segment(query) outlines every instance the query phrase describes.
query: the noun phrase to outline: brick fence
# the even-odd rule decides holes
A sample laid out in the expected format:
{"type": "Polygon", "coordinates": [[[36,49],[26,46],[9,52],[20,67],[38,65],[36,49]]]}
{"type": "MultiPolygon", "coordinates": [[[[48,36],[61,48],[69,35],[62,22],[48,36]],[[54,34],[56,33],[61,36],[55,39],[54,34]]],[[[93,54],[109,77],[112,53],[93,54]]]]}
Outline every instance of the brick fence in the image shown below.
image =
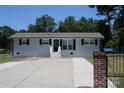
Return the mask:
{"type": "Polygon", "coordinates": [[[94,58],[94,88],[107,88],[107,57],[106,53],[102,52],[94,52],[93,56],[94,58]]]}

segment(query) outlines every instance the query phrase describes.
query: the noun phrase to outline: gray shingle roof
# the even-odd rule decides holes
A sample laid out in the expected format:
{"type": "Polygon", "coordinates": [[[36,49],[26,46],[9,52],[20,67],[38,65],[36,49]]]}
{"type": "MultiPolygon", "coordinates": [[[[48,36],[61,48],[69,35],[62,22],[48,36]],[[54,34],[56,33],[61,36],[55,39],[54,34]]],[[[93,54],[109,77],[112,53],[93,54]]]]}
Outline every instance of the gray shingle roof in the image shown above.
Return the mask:
{"type": "Polygon", "coordinates": [[[54,33],[16,33],[13,35],[9,37],[12,38],[31,38],[29,37],[36,38],[58,38],[56,37],[60,38],[64,38],[62,37],[69,38],[90,38],[88,37],[97,38],[104,38],[102,34],[101,36],[101,34],[96,32],[90,33],[80,32],[76,32],[72,33],[71,31],[71,33],[65,32],[61,33],[63,32],[59,33],[61,32],[56,33],[58,32],[54,33]]]}

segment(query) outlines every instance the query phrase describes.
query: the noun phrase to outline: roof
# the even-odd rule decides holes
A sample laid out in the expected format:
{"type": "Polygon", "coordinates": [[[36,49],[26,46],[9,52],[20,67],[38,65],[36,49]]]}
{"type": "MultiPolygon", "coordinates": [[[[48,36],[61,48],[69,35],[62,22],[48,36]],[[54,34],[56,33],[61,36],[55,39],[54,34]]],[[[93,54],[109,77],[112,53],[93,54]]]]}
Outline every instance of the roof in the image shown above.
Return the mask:
{"type": "Polygon", "coordinates": [[[12,38],[64,38],[62,37],[67,38],[90,38],[88,37],[97,38],[104,38],[103,35],[99,34],[101,33],[95,32],[88,32],[90,33],[82,32],[72,32],[74,33],[70,32],[71,33],[67,32],[60,32],[46,33],[47,32],[43,33],[42,32],[40,33],[16,33],[13,35],[9,37],[12,38]]]}

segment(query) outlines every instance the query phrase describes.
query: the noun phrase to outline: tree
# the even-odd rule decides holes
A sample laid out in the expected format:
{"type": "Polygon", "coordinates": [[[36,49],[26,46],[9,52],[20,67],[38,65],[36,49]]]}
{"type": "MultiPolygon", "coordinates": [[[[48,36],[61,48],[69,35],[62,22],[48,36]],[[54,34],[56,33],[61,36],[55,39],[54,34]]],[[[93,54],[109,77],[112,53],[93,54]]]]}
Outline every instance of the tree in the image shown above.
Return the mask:
{"type": "Polygon", "coordinates": [[[40,31],[36,25],[30,24],[28,27],[28,32],[40,32],[40,31]]]}
{"type": "Polygon", "coordinates": [[[91,5],[88,7],[95,8],[96,8],[98,13],[96,14],[98,15],[106,17],[104,19],[104,20],[109,26],[109,31],[113,33],[114,33],[112,30],[113,27],[112,26],[111,22],[114,18],[115,20],[117,10],[119,6],[117,5],[91,5]]]}
{"type": "MultiPolygon", "coordinates": [[[[106,47],[110,46],[114,48],[116,45],[117,47],[118,41],[119,43],[119,38],[117,34],[116,35],[116,31],[115,26],[116,28],[118,24],[116,20],[117,25],[116,23],[115,25],[115,20],[117,19],[117,15],[120,15],[118,14],[120,11],[120,6],[118,5],[94,5],[96,6],[92,5],[88,7],[95,8],[96,8],[98,13],[97,14],[97,15],[104,16],[105,17],[103,21],[110,27],[105,29],[107,30],[104,32],[103,31],[101,32],[105,34],[102,34],[105,36],[104,45],[106,44],[106,47]],[[113,24],[114,21],[114,26],[113,24]]],[[[101,25],[100,28],[106,28],[100,24],[98,25],[101,25]]]]}
{"type": "Polygon", "coordinates": [[[2,48],[6,50],[7,52],[11,47],[11,43],[9,38],[7,38],[16,32],[16,31],[10,27],[8,26],[4,26],[0,27],[0,48],[2,48]]]}
{"type": "Polygon", "coordinates": [[[22,29],[17,32],[28,32],[24,29],[22,29]]]}
{"type": "Polygon", "coordinates": [[[38,29],[35,29],[39,32],[54,32],[56,23],[55,22],[54,17],[53,19],[50,15],[49,17],[46,13],[46,15],[44,15],[40,17],[37,18],[36,21],[34,28],[36,27],[38,29]]]}
{"type": "Polygon", "coordinates": [[[61,21],[57,24],[59,24],[59,26],[56,30],[56,32],[65,32],[65,28],[64,23],[65,22],[61,21]]]}
{"type": "Polygon", "coordinates": [[[124,39],[124,6],[117,6],[115,17],[115,20],[114,18],[113,23],[114,33],[112,37],[108,42],[106,46],[109,46],[115,49],[119,52],[124,52],[123,46],[124,48],[124,41],[123,43],[124,39]]]}
{"type": "Polygon", "coordinates": [[[59,26],[57,30],[57,31],[62,32],[76,32],[77,30],[76,24],[76,20],[75,20],[74,16],[69,16],[63,21],[65,22],[61,21],[60,20],[59,26]]]}
{"type": "Polygon", "coordinates": [[[107,42],[111,39],[111,33],[109,29],[109,27],[104,20],[99,20],[97,24],[97,32],[99,32],[104,36],[104,40],[102,42],[102,46],[105,47],[107,42]]]}
{"type": "Polygon", "coordinates": [[[76,31],[81,32],[96,32],[97,30],[97,20],[93,20],[92,18],[86,19],[85,17],[81,17],[81,18],[77,23],[78,30],[76,31]]]}

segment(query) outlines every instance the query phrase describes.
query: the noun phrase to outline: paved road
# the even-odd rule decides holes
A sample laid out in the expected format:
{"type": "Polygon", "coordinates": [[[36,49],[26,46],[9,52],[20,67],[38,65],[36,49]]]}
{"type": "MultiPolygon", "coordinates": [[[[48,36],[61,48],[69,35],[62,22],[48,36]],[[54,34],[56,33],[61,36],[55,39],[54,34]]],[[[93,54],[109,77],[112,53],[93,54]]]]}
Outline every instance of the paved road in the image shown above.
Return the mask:
{"type": "MultiPolygon", "coordinates": [[[[93,87],[93,67],[88,61],[83,58],[67,58],[57,59],[41,58],[38,58],[34,59],[29,59],[21,63],[18,63],[18,64],[15,62],[16,65],[14,65],[7,67],[3,66],[5,67],[2,69],[0,69],[0,87],[13,88],[17,87],[26,88],[41,88],[45,87],[50,88],[48,87],[63,88],[70,88],[82,86],[86,86],[93,87]]],[[[1,64],[3,65],[5,65],[6,64],[1,64]]],[[[10,62],[9,64],[11,64],[10,62]]],[[[0,66],[1,68],[1,65],[0,66]]]]}

